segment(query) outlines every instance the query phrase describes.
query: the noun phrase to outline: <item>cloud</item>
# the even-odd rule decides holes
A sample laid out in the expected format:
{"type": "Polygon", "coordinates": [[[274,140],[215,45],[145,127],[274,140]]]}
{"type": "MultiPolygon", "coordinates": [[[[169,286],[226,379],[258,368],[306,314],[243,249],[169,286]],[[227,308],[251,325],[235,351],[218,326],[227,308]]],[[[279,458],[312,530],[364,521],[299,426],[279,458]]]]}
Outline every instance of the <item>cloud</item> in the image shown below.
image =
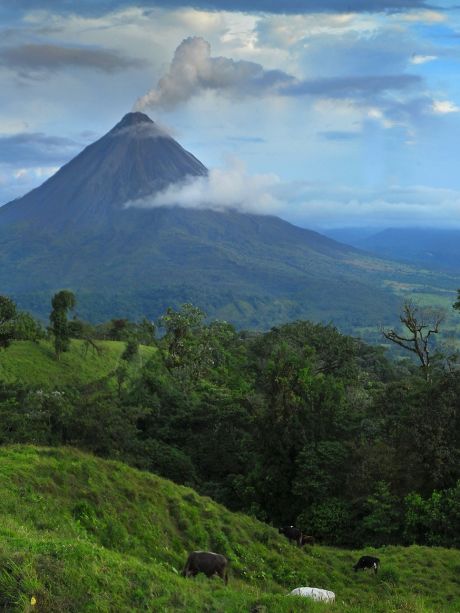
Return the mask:
{"type": "Polygon", "coordinates": [[[17,134],[8,134],[0,135],[0,163],[12,165],[18,163],[22,165],[28,165],[54,163],[60,164],[68,160],[75,155],[81,150],[82,145],[68,138],[63,137],[49,136],[42,133],[21,133],[17,134]]]}
{"type": "Polygon", "coordinates": [[[223,57],[211,57],[211,48],[209,43],[201,37],[188,37],[177,48],[167,73],[159,81],[156,87],[148,92],[136,102],[135,110],[142,110],[148,107],[170,109],[186,101],[203,91],[208,90],[241,96],[248,95],[261,95],[276,91],[280,87],[294,81],[294,77],[280,70],[265,70],[260,64],[243,60],[236,61],[232,59],[223,57]]]}
{"type": "Polygon", "coordinates": [[[146,62],[139,60],[125,57],[113,50],[61,46],[53,44],[36,44],[24,44],[13,47],[5,47],[0,50],[0,63],[8,68],[23,71],[23,73],[38,71],[54,71],[71,67],[93,69],[109,73],[143,66],[146,62]]]}
{"type": "Polygon", "coordinates": [[[125,208],[152,208],[174,206],[180,206],[193,209],[207,209],[222,211],[231,209],[246,212],[258,213],[262,211],[266,214],[276,213],[282,207],[282,203],[275,194],[275,187],[280,184],[280,179],[274,174],[249,175],[241,162],[237,160],[231,160],[227,168],[210,170],[208,176],[204,177],[190,178],[182,183],[171,185],[165,190],[148,197],[126,203],[125,208]]]}
{"type": "Polygon", "coordinates": [[[361,99],[372,98],[383,92],[403,90],[408,89],[420,84],[422,80],[420,76],[408,74],[402,74],[398,75],[377,75],[322,78],[301,81],[286,86],[279,92],[283,95],[288,96],[302,96],[306,95],[317,96],[323,96],[329,98],[361,99]]]}
{"type": "MultiPolygon", "coordinates": [[[[177,8],[192,7],[207,10],[214,10],[240,12],[256,12],[284,14],[298,14],[322,12],[344,12],[344,8],[348,12],[397,12],[405,10],[424,9],[432,8],[430,4],[424,0],[347,0],[345,7],[343,0],[310,0],[302,2],[298,0],[239,0],[182,0],[144,0],[143,5],[162,7],[170,9],[177,8]]],[[[15,0],[15,8],[26,10],[38,9],[65,12],[74,12],[75,8],[72,2],[62,2],[58,0],[15,0]]],[[[79,0],[78,11],[83,14],[98,14],[126,6],[131,4],[130,0],[79,0]]]]}
{"type": "Polygon", "coordinates": [[[460,190],[433,188],[422,186],[391,186],[381,189],[351,188],[330,183],[284,182],[275,174],[249,174],[242,163],[234,159],[227,167],[210,170],[208,177],[190,178],[181,184],[171,186],[165,190],[142,199],[126,203],[125,207],[150,208],[177,206],[194,209],[208,209],[216,211],[234,210],[244,213],[279,216],[300,226],[309,227],[371,226],[375,227],[427,225],[441,227],[453,225],[460,226],[460,190]]]}
{"type": "Polygon", "coordinates": [[[319,136],[325,140],[332,141],[349,141],[358,139],[362,135],[358,132],[346,131],[323,131],[318,133],[319,136]]]}
{"type": "Polygon", "coordinates": [[[259,64],[242,60],[237,61],[223,57],[212,57],[210,44],[202,38],[191,37],[184,40],[176,50],[168,72],[160,79],[156,87],[137,100],[134,110],[143,110],[147,107],[170,109],[207,90],[211,90],[221,94],[232,94],[240,98],[244,96],[315,96],[358,100],[365,99],[372,99],[384,92],[405,90],[420,84],[422,80],[421,76],[408,74],[370,75],[358,75],[301,80],[280,70],[267,70],[259,64]]]}
{"type": "Polygon", "coordinates": [[[410,61],[412,64],[417,65],[424,64],[435,60],[439,58],[435,55],[419,55],[415,54],[411,57],[410,61]]]}
{"type": "Polygon", "coordinates": [[[438,100],[433,102],[432,108],[434,113],[444,115],[442,114],[447,114],[459,112],[460,108],[456,104],[451,101],[447,100],[441,101],[438,100]]]}

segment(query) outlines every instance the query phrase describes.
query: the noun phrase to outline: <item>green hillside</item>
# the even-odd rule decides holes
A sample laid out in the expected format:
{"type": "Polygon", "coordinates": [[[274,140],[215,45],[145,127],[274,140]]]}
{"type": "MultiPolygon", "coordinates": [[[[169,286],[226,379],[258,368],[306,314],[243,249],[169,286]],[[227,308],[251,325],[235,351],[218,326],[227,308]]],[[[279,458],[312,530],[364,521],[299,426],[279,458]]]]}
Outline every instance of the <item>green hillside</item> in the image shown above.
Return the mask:
{"type": "MultiPolygon", "coordinates": [[[[52,345],[49,341],[41,341],[37,343],[30,341],[16,341],[4,352],[0,353],[0,380],[9,383],[17,382],[50,387],[63,387],[69,385],[84,385],[105,378],[115,370],[126,345],[120,341],[97,341],[99,352],[85,346],[84,341],[74,339],[71,344],[70,351],[63,354],[57,362],[52,345]]],[[[155,349],[148,347],[140,347],[140,353],[141,359],[147,359],[155,349]]]]}
{"type": "Polygon", "coordinates": [[[341,550],[317,546],[298,550],[272,528],[240,514],[233,514],[207,498],[200,497],[192,490],[113,461],[103,461],[73,450],[17,446],[0,448],[0,608],[7,611],[78,612],[88,611],[119,612],[128,611],[247,612],[258,603],[265,612],[312,611],[414,611],[460,611],[460,551],[417,547],[386,547],[377,551],[382,563],[380,575],[352,572],[351,565],[362,552],[341,550]],[[232,561],[228,588],[218,579],[209,580],[202,576],[186,580],[179,575],[188,552],[193,549],[209,549],[224,553],[232,561]],[[286,596],[288,591],[304,584],[336,591],[337,605],[323,605],[286,596]]]}

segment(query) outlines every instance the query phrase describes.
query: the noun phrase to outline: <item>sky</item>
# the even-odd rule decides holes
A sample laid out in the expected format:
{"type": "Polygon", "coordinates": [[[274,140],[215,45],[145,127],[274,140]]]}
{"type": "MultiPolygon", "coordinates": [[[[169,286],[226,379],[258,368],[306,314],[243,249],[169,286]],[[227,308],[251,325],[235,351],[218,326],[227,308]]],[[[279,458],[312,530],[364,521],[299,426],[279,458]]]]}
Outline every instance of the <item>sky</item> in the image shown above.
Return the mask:
{"type": "Polygon", "coordinates": [[[460,127],[460,8],[453,0],[195,0],[191,5],[185,0],[99,0],[0,0],[0,205],[20,196],[43,182],[82,149],[112,128],[126,113],[136,109],[146,113],[210,168],[209,178],[189,182],[131,206],[165,206],[177,202],[190,207],[235,208],[244,211],[275,214],[301,226],[310,228],[423,226],[460,227],[460,177],[458,158],[460,127]]]}

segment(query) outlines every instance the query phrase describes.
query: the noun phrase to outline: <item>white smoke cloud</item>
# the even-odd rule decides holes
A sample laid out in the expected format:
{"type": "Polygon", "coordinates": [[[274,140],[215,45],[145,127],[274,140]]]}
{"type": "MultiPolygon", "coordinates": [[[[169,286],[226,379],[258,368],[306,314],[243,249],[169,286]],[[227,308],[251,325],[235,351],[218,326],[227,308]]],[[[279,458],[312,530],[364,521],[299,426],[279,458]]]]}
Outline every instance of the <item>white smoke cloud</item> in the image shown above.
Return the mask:
{"type": "Polygon", "coordinates": [[[266,70],[258,63],[241,60],[237,61],[224,57],[212,57],[210,44],[201,37],[188,37],[177,48],[167,73],[159,81],[156,87],[137,100],[133,110],[139,111],[148,107],[171,108],[188,100],[203,90],[213,90],[221,93],[247,95],[275,91],[284,84],[295,82],[295,78],[280,70],[266,70]]]}
{"type": "Polygon", "coordinates": [[[308,227],[370,226],[377,227],[400,226],[460,227],[460,190],[433,188],[421,186],[391,186],[383,190],[377,190],[301,182],[284,182],[275,174],[249,174],[242,162],[232,159],[224,168],[212,169],[207,177],[192,177],[180,184],[173,184],[163,191],[144,198],[128,202],[124,207],[150,208],[178,206],[191,209],[205,209],[217,211],[235,210],[244,213],[278,216],[297,225],[308,227]]]}
{"type": "Polygon", "coordinates": [[[210,170],[208,176],[198,177],[192,177],[179,184],[175,183],[160,192],[148,197],[128,202],[124,207],[149,208],[176,206],[181,206],[186,208],[222,211],[231,209],[243,212],[269,214],[279,214],[284,208],[283,202],[276,194],[277,188],[281,186],[280,178],[273,174],[250,175],[242,162],[236,159],[230,159],[226,168],[210,170]]]}

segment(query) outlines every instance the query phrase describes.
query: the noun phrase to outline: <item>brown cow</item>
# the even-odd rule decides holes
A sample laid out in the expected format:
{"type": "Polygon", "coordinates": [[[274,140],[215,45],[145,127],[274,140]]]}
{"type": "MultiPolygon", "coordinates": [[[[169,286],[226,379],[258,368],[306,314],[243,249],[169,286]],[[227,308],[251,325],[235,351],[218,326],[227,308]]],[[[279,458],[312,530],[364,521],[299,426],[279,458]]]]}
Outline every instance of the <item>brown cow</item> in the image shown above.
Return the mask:
{"type": "Polygon", "coordinates": [[[226,557],[217,553],[202,551],[192,551],[189,555],[183,570],[182,575],[185,577],[195,576],[200,572],[204,573],[207,577],[211,577],[216,574],[222,578],[226,585],[228,582],[228,561],[226,557]]]}

